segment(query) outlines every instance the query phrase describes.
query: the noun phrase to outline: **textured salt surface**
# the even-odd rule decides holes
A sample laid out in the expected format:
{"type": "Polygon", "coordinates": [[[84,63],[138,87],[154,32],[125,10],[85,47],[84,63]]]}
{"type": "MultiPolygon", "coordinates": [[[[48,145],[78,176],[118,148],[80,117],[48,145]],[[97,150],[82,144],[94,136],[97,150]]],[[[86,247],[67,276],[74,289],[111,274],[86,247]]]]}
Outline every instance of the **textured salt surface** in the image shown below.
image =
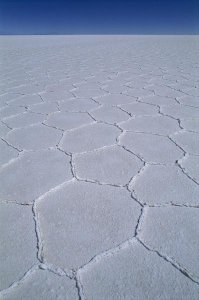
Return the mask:
{"type": "Polygon", "coordinates": [[[195,300],[199,299],[199,132],[199,91],[198,52],[199,38],[195,36],[33,36],[5,37],[0,38],[1,71],[0,80],[0,224],[0,255],[1,299],[30,299],[111,300],[132,299],[136,300],[151,299],[164,300],[168,299],[195,300]]]}

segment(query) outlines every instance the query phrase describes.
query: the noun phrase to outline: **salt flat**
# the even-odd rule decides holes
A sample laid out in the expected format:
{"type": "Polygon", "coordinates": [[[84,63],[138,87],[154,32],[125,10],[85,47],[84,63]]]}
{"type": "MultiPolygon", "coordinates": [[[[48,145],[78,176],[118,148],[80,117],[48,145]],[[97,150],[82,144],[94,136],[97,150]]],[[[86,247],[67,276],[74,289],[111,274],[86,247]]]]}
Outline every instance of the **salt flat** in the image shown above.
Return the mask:
{"type": "Polygon", "coordinates": [[[19,299],[120,300],[156,300],[199,300],[199,104],[199,36],[1,36],[0,41],[1,72],[0,79],[0,153],[0,241],[0,279],[0,299],[19,299]]]}

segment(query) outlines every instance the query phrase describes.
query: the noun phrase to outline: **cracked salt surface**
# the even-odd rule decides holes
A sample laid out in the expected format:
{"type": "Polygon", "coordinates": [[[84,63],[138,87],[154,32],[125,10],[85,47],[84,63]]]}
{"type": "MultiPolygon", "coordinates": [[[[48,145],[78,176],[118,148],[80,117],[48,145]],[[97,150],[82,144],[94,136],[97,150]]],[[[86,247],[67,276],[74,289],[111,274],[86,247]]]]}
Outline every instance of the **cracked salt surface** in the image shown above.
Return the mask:
{"type": "Polygon", "coordinates": [[[58,111],[58,105],[55,103],[54,102],[50,103],[42,102],[44,103],[35,104],[31,105],[28,107],[30,111],[37,113],[46,114],[48,114],[58,111]]]}
{"type": "Polygon", "coordinates": [[[188,96],[187,94],[187,96],[179,98],[178,100],[181,104],[189,106],[191,106],[199,108],[199,97],[188,96]]]}
{"type": "Polygon", "coordinates": [[[175,204],[177,205],[198,206],[199,192],[199,186],[192,181],[187,178],[185,174],[179,168],[175,166],[163,166],[158,165],[154,166],[150,166],[146,167],[144,171],[138,176],[134,183],[132,182],[131,186],[132,190],[134,190],[137,197],[143,204],[154,205],[175,204]]]}
{"type": "Polygon", "coordinates": [[[91,115],[98,121],[105,122],[109,123],[114,124],[127,120],[129,118],[129,114],[116,107],[112,107],[104,105],[104,106],[101,107],[91,112],[91,115]]]}
{"type": "Polygon", "coordinates": [[[8,126],[3,123],[0,123],[0,135],[2,139],[11,129],[7,127],[8,126]]]}
{"type": "Polygon", "coordinates": [[[185,132],[179,132],[172,136],[174,141],[185,151],[190,154],[197,155],[199,155],[199,133],[192,132],[188,132],[184,131],[185,132]]]}
{"type": "Polygon", "coordinates": [[[146,299],[155,299],[159,300],[172,299],[188,299],[186,300],[198,299],[199,287],[197,286],[168,263],[152,252],[148,251],[140,244],[135,240],[113,255],[101,258],[97,263],[87,267],[84,270],[80,271],[80,276],[84,289],[85,299],[133,299],[146,299]]]}
{"type": "Polygon", "coordinates": [[[0,255],[1,299],[72,299],[83,300],[108,299],[163,300],[170,299],[193,300],[199,298],[199,259],[198,255],[199,241],[198,215],[199,201],[199,109],[198,52],[195,45],[199,43],[198,37],[187,36],[29,36],[0,37],[0,54],[3,58],[0,91],[0,149],[1,153],[0,166],[0,255]]]}
{"type": "Polygon", "coordinates": [[[157,164],[165,164],[174,163],[177,159],[182,157],[183,153],[181,149],[174,144],[168,137],[150,134],[142,133],[138,133],[128,132],[120,137],[120,144],[125,146],[126,148],[145,160],[147,162],[157,164]]]}
{"type": "Polygon", "coordinates": [[[33,222],[31,207],[22,206],[16,205],[12,203],[0,203],[1,242],[0,251],[1,262],[0,266],[1,278],[0,288],[3,289],[7,288],[15,281],[19,280],[24,274],[29,269],[35,264],[37,263],[36,252],[37,254],[36,243],[36,238],[34,228],[34,220],[33,222]]]}
{"type": "Polygon", "coordinates": [[[3,299],[11,300],[28,299],[36,300],[41,299],[49,299],[47,300],[62,299],[69,300],[74,299],[78,299],[78,293],[76,287],[75,281],[65,277],[61,277],[51,272],[37,268],[34,269],[29,272],[28,276],[25,278],[21,284],[12,289],[10,293],[4,295],[3,299]]]}
{"type": "Polygon", "coordinates": [[[90,111],[100,106],[94,101],[95,100],[84,98],[74,98],[74,99],[66,101],[61,101],[59,102],[59,106],[61,111],[78,112],[85,112],[90,111]]]}
{"type": "Polygon", "coordinates": [[[7,102],[9,105],[22,106],[26,107],[30,105],[42,103],[43,102],[40,96],[38,95],[28,95],[28,96],[26,95],[8,102],[7,102]]]}
{"type": "Polygon", "coordinates": [[[67,131],[65,132],[61,141],[59,145],[60,148],[65,151],[71,153],[85,152],[89,151],[114,144],[116,144],[116,139],[120,132],[118,128],[111,125],[102,124],[94,123],[95,124],[88,125],[81,128],[78,128],[71,131],[67,131]]]}
{"type": "Polygon", "coordinates": [[[42,150],[34,152],[30,151],[22,153],[18,158],[12,161],[6,166],[0,170],[0,201],[9,201],[21,203],[25,204],[33,201],[40,196],[65,181],[72,179],[72,175],[70,165],[70,157],[65,155],[57,150],[42,150]]]}
{"type": "Polygon", "coordinates": [[[9,147],[7,143],[3,140],[0,139],[0,151],[1,155],[0,160],[0,166],[4,164],[9,162],[12,159],[16,158],[18,156],[19,152],[15,149],[13,147],[9,147]]]}
{"type": "Polygon", "coordinates": [[[148,208],[146,213],[141,224],[140,229],[139,238],[147,245],[151,248],[156,250],[161,253],[171,258],[184,269],[199,283],[199,255],[198,250],[199,228],[198,222],[199,214],[199,210],[189,207],[188,208],[184,207],[154,207],[152,208],[148,208]],[[147,223],[147,226],[143,225],[147,223]],[[190,253],[190,248],[191,250],[191,256],[190,253]]]}
{"type": "Polygon", "coordinates": [[[93,122],[93,119],[86,113],[82,113],[64,112],[55,112],[50,115],[44,123],[55,128],[66,130],[68,130],[76,128],[93,122]]]}
{"type": "Polygon", "coordinates": [[[144,103],[140,103],[136,102],[134,103],[123,105],[121,105],[121,108],[125,111],[129,113],[130,115],[135,116],[155,115],[158,114],[158,107],[144,103]]]}
{"type": "Polygon", "coordinates": [[[140,211],[139,205],[133,201],[130,195],[126,189],[122,189],[115,187],[97,185],[97,184],[73,181],[65,184],[54,192],[46,196],[36,204],[36,214],[38,214],[43,246],[43,255],[46,261],[60,267],[68,269],[75,269],[85,264],[95,256],[101,252],[113,247],[131,237],[132,233],[132,229],[136,224],[140,211]],[[50,238],[53,234],[54,239],[50,238]],[[74,256],[74,248],[76,252],[74,256]],[[59,247],[56,246],[59,242],[59,247]]]}
{"type": "Polygon", "coordinates": [[[139,118],[129,119],[128,121],[124,122],[120,125],[123,129],[130,131],[141,132],[151,133],[155,133],[164,135],[168,135],[175,132],[180,130],[179,129],[178,123],[177,121],[167,117],[157,115],[159,116],[140,116],[139,118]]]}
{"type": "Polygon", "coordinates": [[[35,124],[40,123],[44,120],[44,116],[42,116],[42,115],[29,112],[26,112],[13,116],[8,117],[3,119],[4,124],[5,124],[11,128],[18,128],[27,126],[35,124]]]}
{"type": "Polygon", "coordinates": [[[100,183],[116,185],[124,185],[128,183],[133,176],[135,176],[143,164],[136,156],[132,154],[120,147],[116,146],[107,147],[100,150],[75,155],[73,160],[75,173],[77,177],[86,180],[96,181],[100,183]]]}
{"type": "Polygon", "coordinates": [[[12,145],[18,149],[23,150],[34,150],[47,149],[51,147],[55,147],[58,143],[61,138],[62,134],[60,131],[54,128],[50,128],[45,126],[41,124],[36,125],[38,124],[27,127],[19,128],[18,128],[11,131],[6,135],[5,140],[12,145]]]}

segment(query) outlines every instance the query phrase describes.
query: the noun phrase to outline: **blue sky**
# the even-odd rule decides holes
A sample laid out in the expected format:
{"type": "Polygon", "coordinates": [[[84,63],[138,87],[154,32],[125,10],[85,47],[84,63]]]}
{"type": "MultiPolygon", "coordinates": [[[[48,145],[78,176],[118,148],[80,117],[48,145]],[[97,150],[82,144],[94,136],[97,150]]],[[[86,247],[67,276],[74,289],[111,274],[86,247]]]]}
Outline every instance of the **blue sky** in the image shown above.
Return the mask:
{"type": "Polygon", "coordinates": [[[41,0],[0,0],[0,34],[199,34],[199,0],[97,0],[41,0]]]}

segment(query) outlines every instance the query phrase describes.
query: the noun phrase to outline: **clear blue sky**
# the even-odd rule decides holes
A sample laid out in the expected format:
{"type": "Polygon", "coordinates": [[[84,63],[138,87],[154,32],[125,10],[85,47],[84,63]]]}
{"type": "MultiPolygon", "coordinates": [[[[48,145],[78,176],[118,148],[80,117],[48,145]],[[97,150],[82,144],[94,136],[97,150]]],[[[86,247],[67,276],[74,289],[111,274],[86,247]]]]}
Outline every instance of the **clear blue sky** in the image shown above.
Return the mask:
{"type": "Polygon", "coordinates": [[[199,34],[199,0],[92,0],[0,0],[0,34],[199,34]]]}

